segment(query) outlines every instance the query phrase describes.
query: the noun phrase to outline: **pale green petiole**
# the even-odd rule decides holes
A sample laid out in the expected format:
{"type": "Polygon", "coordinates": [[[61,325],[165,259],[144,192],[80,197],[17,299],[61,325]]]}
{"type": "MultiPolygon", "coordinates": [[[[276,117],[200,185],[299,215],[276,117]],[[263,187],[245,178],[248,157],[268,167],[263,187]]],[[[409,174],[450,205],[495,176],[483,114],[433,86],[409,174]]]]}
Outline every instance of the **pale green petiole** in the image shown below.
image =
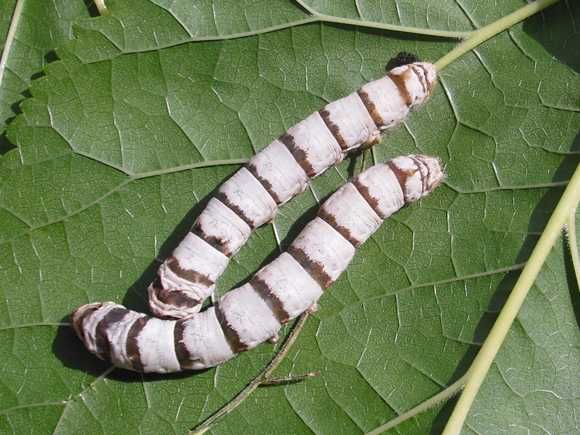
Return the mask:
{"type": "Polygon", "coordinates": [[[451,63],[461,56],[465,54],[484,42],[504,31],[521,21],[529,17],[558,2],[560,0],[537,0],[519,9],[480,29],[471,33],[470,37],[456,47],[436,62],[435,65],[438,70],[442,70],[451,63]]]}
{"type": "Polygon", "coordinates": [[[509,330],[521,307],[529,291],[542,267],[554,244],[560,236],[563,227],[570,217],[570,212],[576,208],[580,199],[580,166],[578,166],[563,195],[549,220],[547,225],[519,277],[511,293],[484,343],[467,373],[467,379],[464,390],[459,399],[444,430],[443,435],[451,435],[460,433],[461,429],[477,393],[485,378],[490,367],[507,335],[509,330]]]}

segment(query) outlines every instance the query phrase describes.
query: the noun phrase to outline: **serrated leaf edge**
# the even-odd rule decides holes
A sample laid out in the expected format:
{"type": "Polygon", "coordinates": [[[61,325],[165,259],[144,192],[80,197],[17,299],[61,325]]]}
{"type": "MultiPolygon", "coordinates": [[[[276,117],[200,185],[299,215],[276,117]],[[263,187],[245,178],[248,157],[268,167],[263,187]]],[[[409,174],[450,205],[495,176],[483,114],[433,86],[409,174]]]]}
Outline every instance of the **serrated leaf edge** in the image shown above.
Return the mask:
{"type": "Polygon", "coordinates": [[[16,32],[20,18],[22,15],[24,0],[17,0],[11,19],[9,28],[0,60],[0,83],[2,83],[3,78],[6,67],[6,65],[11,48],[16,36],[16,32]]]}

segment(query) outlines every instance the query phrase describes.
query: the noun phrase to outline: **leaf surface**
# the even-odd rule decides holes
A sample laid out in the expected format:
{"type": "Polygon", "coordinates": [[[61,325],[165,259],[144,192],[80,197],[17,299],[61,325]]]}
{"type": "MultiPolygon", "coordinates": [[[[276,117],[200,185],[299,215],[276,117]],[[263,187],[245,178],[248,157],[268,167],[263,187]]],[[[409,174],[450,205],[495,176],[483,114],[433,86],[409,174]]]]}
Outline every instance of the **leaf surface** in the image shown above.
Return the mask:
{"type": "Polygon", "coordinates": [[[72,38],[72,22],[76,19],[89,16],[89,11],[83,1],[54,0],[49,2],[41,0],[1,0],[0,5],[0,37],[2,52],[6,51],[5,56],[5,64],[0,69],[0,134],[4,131],[7,121],[15,116],[19,112],[17,103],[25,98],[27,89],[32,79],[41,73],[48,60],[55,57],[51,52],[55,47],[72,38]],[[13,38],[8,34],[11,25],[15,29],[13,38]]]}
{"type": "Polygon", "coordinates": [[[578,319],[578,288],[570,258],[565,245],[560,241],[554,248],[526,301],[476,399],[466,426],[466,433],[498,433],[502,432],[533,433],[575,433],[578,429],[578,422],[574,417],[579,410],[580,388],[577,372],[580,362],[578,319]]]}
{"type": "MultiPolygon", "coordinates": [[[[160,259],[169,253],[197,216],[206,197],[243,161],[314,110],[382,74],[389,57],[403,50],[433,62],[455,46],[450,40],[317,22],[304,23],[309,11],[292,2],[213,2],[206,2],[126,0],[108,2],[112,16],[76,21],[74,40],[57,48],[60,61],[49,63],[43,77],[31,82],[31,97],[20,105],[22,112],[9,126],[8,137],[17,146],[0,159],[0,346],[4,358],[0,363],[0,432],[85,433],[181,433],[208,417],[254,378],[279,348],[268,343],[216,369],[176,376],[144,376],[114,370],[87,354],[68,326],[58,326],[76,306],[91,301],[113,300],[145,311],[144,293],[160,259]]],[[[296,344],[277,372],[280,376],[320,370],[321,375],[286,387],[261,388],[212,430],[217,433],[356,433],[369,431],[427,399],[457,380],[468,368],[578,160],[575,142],[580,122],[577,94],[580,84],[574,61],[565,55],[577,37],[573,29],[580,16],[579,6],[564,2],[493,39],[445,69],[433,99],[373,150],[376,162],[401,154],[416,152],[439,155],[447,165],[448,179],[431,197],[396,214],[360,249],[346,273],[322,299],[320,311],[310,319],[296,344]]],[[[305,2],[319,13],[398,25],[462,31],[491,22],[525,2],[445,2],[397,2],[395,11],[390,1],[343,2],[305,2]]],[[[241,282],[286,246],[316,211],[316,205],[360,168],[361,160],[352,158],[313,181],[312,189],[282,208],[273,226],[262,227],[238,254],[219,283],[221,294],[241,282]]],[[[442,426],[446,408],[429,412],[397,428],[406,433],[421,433],[442,426]]],[[[538,320],[537,330],[548,334],[552,324],[538,320]]],[[[532,303],[530,317],[543,307],[532,303]]],[[[535,343],[527,342],[528,355],[532,355],[535,343]]],[[[562,403],[562,412],[573,412],[562,403]]]]}

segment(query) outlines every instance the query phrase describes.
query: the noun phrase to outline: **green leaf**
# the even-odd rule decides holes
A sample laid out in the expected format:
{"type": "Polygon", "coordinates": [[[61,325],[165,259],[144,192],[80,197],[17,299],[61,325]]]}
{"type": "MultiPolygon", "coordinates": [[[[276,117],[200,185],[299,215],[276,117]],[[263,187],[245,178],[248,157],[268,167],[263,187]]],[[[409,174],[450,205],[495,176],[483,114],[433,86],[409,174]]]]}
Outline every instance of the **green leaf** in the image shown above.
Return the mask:
{"type": "Polygon", "coordinates": [[[578,421],[573,417],[577,414],[580,395],[580,381],[577,374],[580,363],[578,320],[577,316],[578,288],[570,259],[564,243],[560,241],[554,248],[526,301],[477,397],[466,424],[466,433],[499,433],[503,432],[518,433],[574,433],[578,428],[578,421]]]}
{"type": "Polygon", "coordinates": [[[7,121],[17,114],[17,103],[25,98],[26,91],[33,77],[39,75],[49,59],[53,57],[50,52],[57,46],[68,40],[72,37],[72,23],[75,19],[89,16],[89,11],[83,1],[54,0],[49,2],[41,0],[1,0],[0,5],[0,38],[2,50],[2,60],[0,64],[0,134],[4,131],[7,121]],[[13,28],[13,34],[9,35],[9,28],[13,28]]]}
{"type": "MultiPolygon", "coordinates": [[[[66,324],[69,312],[88,301],[114,300],[145,311],[144,292],[155,271],[156,259],[168,254],[198,215],[203,201],[243,161],[310,112],[381,75],[390,56],[408,50],[434,62],[455,47],[455,40],[424,35],[445,31],[450,37],[487,24],[524,5],[524,1],[496,2],[396,2],[369,1],[311,2],[195,2],[185,1],[107,0],[110,16],[75,21],[75,39],[56,49],[61,60],[47,64],[45,76],[31,82],[31,97],[20,104],[22,112],[9,126],[8,137],[17,147],[0,158],[0,374],[0,432],[81,433],[182,433],[205,420],[255,378],[281,347],[265,344],[213,370],[176,376],[144,376],[110,369],[87,353],[66,324]],[[390,31],[400,25],[408,33],[390,31]]],[[[309,318],[295,345],[276,371],[275,376],[320,371],[320,375],[295,384],[260,388],[211,429],[217,433],[356,433],[370,431],[442,391],[465,374],[579,160],[575,143],[580,121],[577,97],[580,80],[571,56],[580,7],[564,2],[492,39],[445,68],[434,98],[373,150],[377,162],[402,153],[421,152],[440,156],[447,165],[448,181],[429,198],[394,215],[360,251],[346,273],[321,300],[321,310],[309,318]]],[[[275,224],[258,230],[218,283],[222,293],[251,276],[258,267],[287,245],[315,211],[318,202],[344,182],[361,164],[354,157],[314,181],[312,189],[282,208],[275,224]]],[[[443,405],[395,428],[406,433],[435,432],[443,427],[449,410],[443,405]]],[[[530,304],[536,333],[548,334],[555,325],[543,320],[543,305],[530,304]]],[[[487,399],[475,404],[490,413],[496,401],[487,399]]],[[[565,397],[559,404],[563,413],[572,411],[565,397]]],[[[518,353],[517,340],[506,351],[518,353]]],[[[530,396],[529,409],[541,407],[530,396]]],[[[561,298],[556,308],[571,306],[561,298]]]]}

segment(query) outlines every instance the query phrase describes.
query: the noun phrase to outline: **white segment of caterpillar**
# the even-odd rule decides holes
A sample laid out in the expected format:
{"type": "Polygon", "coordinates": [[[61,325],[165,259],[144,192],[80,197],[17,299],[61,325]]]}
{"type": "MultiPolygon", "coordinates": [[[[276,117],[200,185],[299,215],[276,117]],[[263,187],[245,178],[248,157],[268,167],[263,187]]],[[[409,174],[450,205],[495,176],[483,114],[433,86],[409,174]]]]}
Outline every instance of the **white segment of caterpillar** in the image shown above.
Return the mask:
{"type": "Polygon", "coordinates": [[[355,254],[355,250],[376,231],[383,221],[406,204],[417,200],[431,192],[445,177],[438,158],[419,155],[410,155],[396,158],[386,163],[373,166],[343,186],[326,200],[315,219],[308,223],[286,251],[256,273],[249,282],[227,293],[216,305],[188,318],[177,320],[163,320],[132,311],[112,302],[94,303],[82,306],[73,313],[73,325],[77,334],[90,352],[118,367],[141,372],[169,373],[190,369],[203,369],[221,364],[238,354],[276,336],[282,325],[315,305],[323,293],[345,270],[355,254]]]}
{"type": "Polygon", "coordinates": [[[148,289],[150,307],[153,314],[162,318],[183,318],[199,312],[203,302],[213,291],[217,280],[227,267],[229,260],[246,242],[254,229],[272,220],[280,206],[304,190],[309,180],[342,160],[347,153],[364,145],[371,145],[379,140],[381,131],[396,126],[405,119],[411,109],[423,103],[430,95],[436,82],[436,69],[431,63],[415,62],[393,68],[385,77],[366,84],[356,92],[330,103],[294,126],[260,152],[223,184],[198,217],[191,230],[169,257],[159,267],[157,277],[148,289]]]}

